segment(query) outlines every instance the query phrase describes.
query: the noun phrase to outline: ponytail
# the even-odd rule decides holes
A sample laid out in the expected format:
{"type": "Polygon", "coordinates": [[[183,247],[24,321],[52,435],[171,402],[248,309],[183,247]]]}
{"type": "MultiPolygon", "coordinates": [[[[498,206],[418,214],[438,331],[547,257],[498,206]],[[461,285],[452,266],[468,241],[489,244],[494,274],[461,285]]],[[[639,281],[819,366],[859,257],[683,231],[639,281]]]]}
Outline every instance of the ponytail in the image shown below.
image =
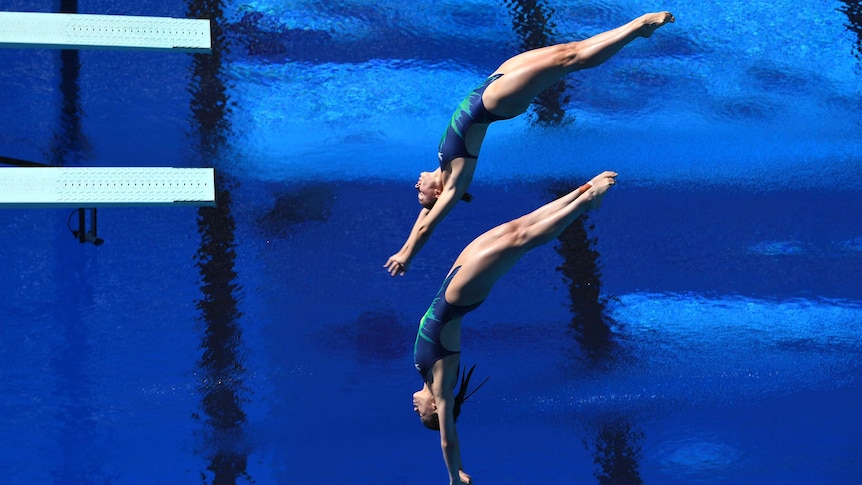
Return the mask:
{"type": "Polygon", "coordinates": [[[464,368],[460,368],[460,387],[454,399],[453,414],[454,419],[456,420],[460,414],[462,404],[485,384],[490,379],[487,377],[477,386],[473,390],[468,392],[469,383],[476,365],[474,364],[465,375],[464,368]]]}

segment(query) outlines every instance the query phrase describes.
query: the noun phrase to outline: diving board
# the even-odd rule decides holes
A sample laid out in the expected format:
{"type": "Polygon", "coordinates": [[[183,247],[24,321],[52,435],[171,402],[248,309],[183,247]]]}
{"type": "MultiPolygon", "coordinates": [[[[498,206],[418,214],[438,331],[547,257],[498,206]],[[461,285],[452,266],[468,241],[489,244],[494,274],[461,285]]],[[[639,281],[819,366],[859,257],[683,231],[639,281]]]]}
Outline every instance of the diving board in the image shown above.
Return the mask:
{"type": "Polygon", "coordinates": [[[210,20],[206,19],[192,19],[160,17],[57,13],[0,12],[0,47],[27,48],[92,49],[149,50],[172,50],[192,52],[211,52],[210,20]]]}
{"type": "Polygon", "coordinates": [[[199,206],[215,206],[214,168],[128,167],[9,167],[0,169],[0,208],[101,207],[183,205],[199,206]]]}

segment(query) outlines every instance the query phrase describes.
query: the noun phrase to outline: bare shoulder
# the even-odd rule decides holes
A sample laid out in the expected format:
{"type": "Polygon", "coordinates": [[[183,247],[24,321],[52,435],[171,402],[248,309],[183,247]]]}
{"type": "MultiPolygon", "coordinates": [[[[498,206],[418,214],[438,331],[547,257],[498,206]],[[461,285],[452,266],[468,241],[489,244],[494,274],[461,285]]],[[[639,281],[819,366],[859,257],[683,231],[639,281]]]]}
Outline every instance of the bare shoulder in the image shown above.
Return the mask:
{"type": "Polygon", "coordinates": [[[443,171],[444,183],[446,187],[461,186],[465,188],[471,182],[477,166],[477,159],[459,157],[451,161],[443,171]]]}
{"type": "Polygon", "coordinates": [[[435,398],[450,399],[453,395],[453,388],[457,381],[460,362],[460,354],[452,354],[444,357],[436,362],[432,368],[432,380],[430,387],[435,398]]]}

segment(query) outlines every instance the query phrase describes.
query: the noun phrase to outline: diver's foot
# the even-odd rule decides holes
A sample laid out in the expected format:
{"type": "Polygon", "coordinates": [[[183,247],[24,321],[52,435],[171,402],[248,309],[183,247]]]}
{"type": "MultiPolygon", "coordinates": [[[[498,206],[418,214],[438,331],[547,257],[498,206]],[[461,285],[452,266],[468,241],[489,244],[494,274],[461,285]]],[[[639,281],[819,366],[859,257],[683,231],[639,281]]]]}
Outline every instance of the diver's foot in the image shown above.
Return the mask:
{"type": "Polygon", "coordinates": [[[617,172],[607,171],[596,176],[589,182],[590,188],[584,194],[590,202],[589,209],[596,209],[600,207],[603,197],[607,192],[616,182],[617,172]]]}
{"type": "Polygon", "coordinates": [[[651,36],[655,30],[667,23],[671,23],[675,21],[674,16],[669,12],[663,12],[651,13],[643,15],[640,19],[643,23],[642,27],[640,29],[639,34],[643,37],[647,38],[651,36]]]}

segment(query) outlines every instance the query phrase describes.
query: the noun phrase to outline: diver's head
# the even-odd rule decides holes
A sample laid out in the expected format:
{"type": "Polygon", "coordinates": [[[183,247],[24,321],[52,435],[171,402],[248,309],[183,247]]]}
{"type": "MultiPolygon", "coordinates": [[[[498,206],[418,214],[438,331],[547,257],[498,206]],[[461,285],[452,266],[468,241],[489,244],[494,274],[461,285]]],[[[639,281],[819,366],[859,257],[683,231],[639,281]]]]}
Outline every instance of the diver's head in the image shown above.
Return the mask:
{"type": "MultiPolygon", "coordinates": [[[[423,425],[427,428],[433,430],[440,430],[440,425],[439,416],[437,410],[435,399],[426,382],[422,389],[413,394],[413,407],[423,425]]],[[[488,378],[484,380],[477,386],[473,390],[468,393],[469,383],[476,365],[474,365],[465,373],[462,368],[460,371],[460,386],[457,393],[454,398],[452,409],[454,422],[460,416],[462,404],[473,394],[487,382],[488,378]]]]}
{"type": "Polygon", "coordinates": [[[431,209],[434,205],[442,192],[442,183],[439,170],[434,172],[421,172],[415,187],[418,192],[417,196],[420,204],[427,209],[431,209]]]}
{"type": "Polygon", "coordinates": [[[439,418],[437,414],[437,409],[434,397],[430,390],[426,384],[423,388],[413,394],[413,407],[423,425],[428,429],[439,430],[439,418]]]}
{"type": "MultiPolygon", "coordinates": [[[[425,208],[429,210],[434,207],[443,190],[442,174],[439,169],[434,172],[421,172],[417,181],[414,186],[418,192],[417,197],[420,204],[425,208]]],[[[471,202],[473,199],[472,195],[468,193],[464,193],[460,199],[466,202],[471,202]]]]}

